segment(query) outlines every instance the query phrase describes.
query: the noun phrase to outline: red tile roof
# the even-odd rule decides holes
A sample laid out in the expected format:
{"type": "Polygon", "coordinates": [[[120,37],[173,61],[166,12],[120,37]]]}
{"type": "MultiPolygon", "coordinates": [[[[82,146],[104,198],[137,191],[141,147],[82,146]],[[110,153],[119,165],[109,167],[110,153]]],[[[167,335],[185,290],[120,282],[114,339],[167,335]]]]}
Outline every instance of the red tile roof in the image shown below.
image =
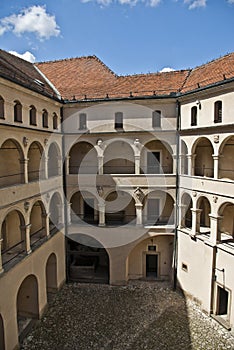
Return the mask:
{"type": "Polygon", "coordinates": [[[38,92],[51,97],[57,97],[56,91],[53,88],[35,67],[32,63],[28,62],[5,51],[0,49],[0,76],[7,79],[15,82],[21,85],[38,92]]]}

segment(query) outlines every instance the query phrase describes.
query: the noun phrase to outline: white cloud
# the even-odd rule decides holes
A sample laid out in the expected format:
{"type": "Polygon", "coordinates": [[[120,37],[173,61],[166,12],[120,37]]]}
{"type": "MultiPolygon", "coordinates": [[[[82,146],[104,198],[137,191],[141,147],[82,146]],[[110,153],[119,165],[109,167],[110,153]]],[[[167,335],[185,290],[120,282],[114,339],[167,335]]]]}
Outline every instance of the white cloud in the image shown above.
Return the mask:
{"type": "Polygon", "coordinates": [[[101,5],[102,6],[106,6],[110,5],[114,3],[118,3],[121,5],[125,5],[134,6],[138,4],[139,3],[144,3],[149,6],[151,7],[155,7],[159,5],[160,4],[162,0],[80,0],[84,3],[88,3],[93,1],[101,5]]]}
{"type": "Polygon", "coordinates": [[[46,9],[45,6],[34,6],[24,9],[18,14],[14,14],[8,17],[2,18],[0,21],[0,35],[3,35],[7,31],[12,31],[15,35],[20,35],[26,32],[34,33],[41,39],[48,39],[52,36],[57,36],[60,34],[60,30],[56,22],[55,17],[46,13],[46,9]]]}
{"type": "Polygon", "coordinates": [[[161,71],[160,69],[160,73],[168,72],[175,71],[175,69],[168,67],[164,67],[161,71]]]}
{"type": "Polygon", "coordinates": [[[184,3],[189,5],[189,9],[194,9],[200,7],[206,7],[207,3],[207,0],[184,0],[184,3]]]}
{"type": "Polygon", "coordinates": [[[234,0],[228,0],[228,3],[233,4],[234,4],[234,0]]]}
{"type": "Polygon", "coordinates": [[[25,60],[30,62],[33,63],[36,61],[36,57],[31,53],[28,51],[27,50],[24,54],[20,54],[15,51],[9,51],[9,53],[10,53],[25,60]]]}

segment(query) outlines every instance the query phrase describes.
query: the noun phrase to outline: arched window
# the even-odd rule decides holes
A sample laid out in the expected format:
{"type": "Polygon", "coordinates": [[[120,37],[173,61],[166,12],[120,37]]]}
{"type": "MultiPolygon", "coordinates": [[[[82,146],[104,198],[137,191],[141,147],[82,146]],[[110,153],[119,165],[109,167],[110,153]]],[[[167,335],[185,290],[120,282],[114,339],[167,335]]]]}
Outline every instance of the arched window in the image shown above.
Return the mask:
{"type": "Polygon", "coordinates": [[[115,115],[115,129],[123,129],[123,113],[121,112],[116,112],[115,115]]]}
{"type": "Polygon", "coordinates": [[[56,113],[54,113],[53,116],[53,127],[54,131],[56,129],[58,129],[58,117],[56,113]]]}
{"type": "Polygon", "coordinates": [[[31,125],[37,126],[35,125],[37,125],[36,120],[36,108],[34,106],[30,106],[29,114],[30,124],[31,125]]]}
{"type": "Polygon", "coordinates": [[[4,116],[4,100],[0,95],[0,119],[5,119],[4,116]]]}
{"type": "Polygon", "coordinates": [[[191,126],[196,126],[197,124],[197,107],[195,106],[194,105],[191,109],[191,126]]]}
{"type": "Polygon", "coordinates": [[[159,110],[155,110],[154,112],[153,110],[152,117],[152,127],[155,128],[160,128],[161,126],[161,111],[159,110]]]}
{"type": "Polygon", "coordinates": [[[87,117],[85,113],[81,113],[80,115],[79,113],[79,130],[85,130],[87,127],[87,117]]]}
{"type": "Polygon", "coordinates": [[[17,122],[21,122],[22,124],[22,106],[20,102],[18,101],[14,101],[15,105],[14,106],[14,121],[17,122]]]}
{"type": "Polygon", "coordinates": [[[48,128],[48,114],[47,110],[44,109],[42,112],[42,125],[44,128],[48,128]]]}
{"type": "Polygon", "coordinates": [[[217,123],[222,122],[222,101],[216,101],[214,105],[214,123],[217,123]]]}

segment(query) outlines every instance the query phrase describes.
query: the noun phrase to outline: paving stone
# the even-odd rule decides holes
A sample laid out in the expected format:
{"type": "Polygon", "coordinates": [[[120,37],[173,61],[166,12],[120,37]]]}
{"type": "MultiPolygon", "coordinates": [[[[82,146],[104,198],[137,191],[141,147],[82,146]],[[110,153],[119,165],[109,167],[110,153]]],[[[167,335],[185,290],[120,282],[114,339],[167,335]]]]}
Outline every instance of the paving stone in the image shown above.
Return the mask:
{"type": "Polygon", "coordinates": [[[104,350],[190,350],[223,350],[229,349],[234,350],[234,338],[231,333],[224,329],[215,321],[201,312],[198,306],[191,300],[186,302],[181,292],[173,292],[168,282],[149,282],[135,281],[124,287],[76,283],[65,285],[52,301],[46,314],[23,342],[21,349],[26,350],[40,349],[47,350],[87,350],[91,349],[104,350]]]}

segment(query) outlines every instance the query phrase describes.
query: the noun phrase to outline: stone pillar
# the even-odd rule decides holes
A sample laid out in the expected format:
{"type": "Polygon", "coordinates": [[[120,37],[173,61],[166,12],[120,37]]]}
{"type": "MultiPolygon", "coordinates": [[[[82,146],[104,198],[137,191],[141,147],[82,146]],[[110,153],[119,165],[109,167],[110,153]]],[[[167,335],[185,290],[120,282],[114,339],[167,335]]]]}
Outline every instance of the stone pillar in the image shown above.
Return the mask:
{"type": "Polygon", "coordinates": [[[45,236],[48,237],[50,236],[50,213],[46,213],[42,215],[43,225],[43,226],[45,230],[45,236]]]}
{"type": "Polygon", "coordinates": [[[196,154],[189,154],[187,155],[188,163],[188,175],[193,176],[194,176],[195,172],[195,160],[196,154]]]}
{"type": "Polygon", "coordinates": [[[134,156],[135,160],[135,173],[136,175],[140,174],[140,155],[136,155],[134,156]]]}
{"type": "Polygon", "coordinates": [[[215,245],[220,241],[221,237],[219,226],[220,226],[220,222],[222,218],[222,216],[215,215],[211,214],[209,214],[210,220],[210,232],[211,230],[210,237],[210,241],[211,241],[213,245],[215,245]]]}
{"type": "Polygon", "coordinates": [[[57,206],[58,214],[58,224],[64,224],[64,215],[63,206],[62,204],[58,204],[57,206]]]}
{"type": "Polygon", "coordinates": [[[68,154],[65,159],[65,162],[66,174],[69,174],[70,173],[69,169],[70,163],[70,157],[68,154]]]}
{"type": "Polygon", "coordinates": [[[183,204],[182,204],[178,206],[179,213],[178,218],[178,224],[179,228],[181,228],[185,227],[185,220],[186,210],[187,206],[183,204]]]}
{"type": "Polygon", "coordinates": [[[0,273],[1,275],[4,271],[2,264],[2,260],[1,247],[3,239],[0,239],[0,273]]]}
{"type": "Polygon", "coordinates": [[[194,208],[191,209],[192,213],[192,236],[196,236],[197,233],[200,233],[200,219],[201,211],[203,210],[199,209],[192,209],[194,208]]]}
{"type": "Polygon", "coordinates": [[[48,167],[49,157],[45,156],[44,160],[45,164],[45,169],[44,173],[45,179],[48,179],[48,167]]]}
{"type": "Polygon", "coordinates": [[[25,240],[25,249],[27,254],[29,254],[33,251],[31,249],[30,236],[31,224],[27,224],[27,225],[21,227],[22,230],[24,230],[25,240]]]}
{"type": "Polygon", "coordinates": [[[61,175],[62,173],[62,160],[63,160],[62,156],[58,156],[57,158],[58,170],[58,175],[61,175]]]}
{"type": "Polygon", "coordinates": [[[105,203],[100,203],[98,204],[99,216],[99,222],[98,226],[105,226],[105,203]]]}
{"type": "Polygon", "coordinates": [[[143,211],[143,204],[141,203],[135,203],[136,213],[136,225],[140,225],[139,226],[143,225],[143,219],[142,215],[143,211]]]}
{"type": "Polygon", "coordinates": [[[99,175],[103,175],[103,164],[104,156],[98,156],[98,173],[99,175]]]}
{"type": "Polygon", "coordinates": [[[67,201],[67,224],[70,225],[71,223],[71,204],[73,203],[68,203],[67,201]]]}
{"type": "Polygon", "coordinates": [[[28,160],[30,160],[26,158],[22,160],[20,160],[20,162],[23,168],[23,177],[22,182],[24,183],[28,183],[28,160]]]}
{"type": "Polygon", "coordinates": [[[214,162],[214,179],[218,179],[219,165],[219,156],[217,155],[212,155],[214,162]]]}
{"type": "Polygon", "coordinates": [[[173,159],[173,174],[176,174],[177,166],[177,155],[175,154],[172,155],[173,159]]]}

